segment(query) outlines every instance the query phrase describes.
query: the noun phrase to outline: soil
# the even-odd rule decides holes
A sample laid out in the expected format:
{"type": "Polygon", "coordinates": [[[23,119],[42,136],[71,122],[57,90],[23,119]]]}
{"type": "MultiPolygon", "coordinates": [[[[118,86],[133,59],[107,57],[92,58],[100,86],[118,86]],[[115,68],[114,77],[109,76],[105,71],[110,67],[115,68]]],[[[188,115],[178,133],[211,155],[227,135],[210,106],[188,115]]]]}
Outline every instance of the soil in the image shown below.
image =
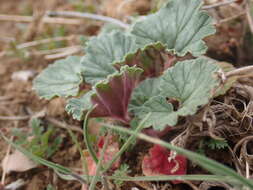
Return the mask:
{"type": "MultiPolygon", "coordinates": [[[[37,74],[54,61],[46,59],[44,55],[35,54],[43,47],[33,47],[18,51],[13,48],[13,43],[18,44],[39,39],[53,37],[62,31],[64,36],[75,35],[91,36],[97,34],[102,24],[97,22],[85,20],[82,26],[46,24],[41,29],[29,34],[32,24],[0,20],[0,111],[0,116],[33,116],[38,113],[43,114],[40,118],[45,126],[52,124],[48,118],[52,118],[61,123],[81,128],[81,123],[72,119],[64,110],[65,100],[58,98],[51,101],[41,100],[32,89],[32,80],[37,74]],[[33,74],[27,81],[13,79],[13,74],[24,70],[30,70],[33,74]],[[5,51],[7,55],[1,55],[5,51]]],[[[180,145],[185,144],[185,148],[195,151],[199,149],[200,141],[212,137],[226,139],[232,151],[206,149],[205,154],[209,157],[214,159],[245,174],[245,160],[248,161],[250,169],[253,169],[252,153],[252,141],[249,137],[253,134],[252,124],[253,102],[253,78],[248,77],[239,81],[224,95],[218,97],[191,118],[191,127],[182,119],[178,128],[184,130],[176,130],[175,134],[181,134],[187,127],[187,134],[181,136],[177,142],[180,145]],[[208,110],[206,117],[210,119],[212,126],[198,121],[199,116],[208,110]],[[233,158],[235,154],[242,160],[236,162],[233,158]]],[[[123,20],[127,17],[137,13],[142,14],[148,13],[153,7],[151,0],[138,0],[137,4],[129,3],[125,8],[121,8],[122,0],[106,0],[101,3],[97,0],[89,0],[85,4],[80,0],[77,4],[62,0],[53,0],[49,2],[28,0],[24,1],[10,0],[0,0],[0,14],[21,15],[31,16],[33,12],[51,10],[70,10],[77,11],[82,9],[118,18],[123,20]]],[[[206,40],[210,50],[207,55],[218,60],[232,63],[236,67],[248,65],[253,60],[252,53],[253,49],[249,42],[253,37],[243,19],[239,18],[234,21],[222,24],[217,27],[217,34],[206,40]]],[[[45,190],[48,184],[52,184],[56,190],[80,190],[81,186],[79,182],[63,180],[48,168],[41,166],[25,172],[13,172],[6,176],[5,184],[9,184],[19,179],[23,179],[27,184],[19,189],[28,190],[45,190]]],[[[58,134],[63,138],[63,142],[57,152],[52,156],[50,160],[75,170],[81,168],[81,158],[76,147],[65,129],[54,123],[58,134]]],[[[140,189],[153,189],[154,185],[158,189],[180,190],[193,189],[193,186],[211,187],[225,189],[222,184],[205,184],[201,182],[193,183],[187,182],[177,185],[171,185],[167,183],[137,183],[129,182],[120,188],[126,190],[136,187],[140,189]]],[[[141,175],[141,160],[150,146],[140,141],[134,149],[125,155],[124,161],[134,168],[130,175],[141,175]]],[[[0,129],[10,138],[13,127],[29,131],[29,119],[19,120],[8,120],[0,119],[0,129]]],[[[5,156],[9,145],[4,140],[0,138],[0,162],[5,156]]],[[[189,174],[198,174],[207,172],[190,163],[188,167],[189,174]]],[[[65,47],[73,45],[80,45],[80,40],[66,41],[61,47],[65,47]]],[[[239,10],[226,10],[232,15],[239,10]]],[[[220,20],[231,15],[220,15],[220,20]]],[[[168,142],[175,137],[164,137],[168,142]]],[[[77,132],[78,139],[82,140],[81,135],[77,132]]],[[[0,176],[4,173],[0,167],[0,176]]]]}

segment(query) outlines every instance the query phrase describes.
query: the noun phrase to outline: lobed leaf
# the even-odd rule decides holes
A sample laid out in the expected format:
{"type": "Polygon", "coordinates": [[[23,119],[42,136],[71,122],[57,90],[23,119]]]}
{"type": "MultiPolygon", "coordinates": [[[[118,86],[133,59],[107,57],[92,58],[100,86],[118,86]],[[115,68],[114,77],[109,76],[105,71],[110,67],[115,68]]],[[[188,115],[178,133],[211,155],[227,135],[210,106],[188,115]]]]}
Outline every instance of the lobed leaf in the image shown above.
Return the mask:
{"type": "Polygon", "coordinates": [[[166,98],[161,96],[156,96],[151,98],[148,101],[142,105],[138,111],[137,116],[138,114],[139,118],[145,117],[147,114],[151,113],[150,117],[149,118],[145,123],[145,127],[147,127],[154,126],[152,127],[156,130],[160,130],[161,131],[166,128],[167,125],[174,126],[177,122],[177,113],[173,111],[173,105],[167,102],[166,98]]]}
{"type": "Polygon", "coordinates": [[[148,16],[144,19],[137,22],[133,27],[131,33],[136,36],[138,45],[143,46],[160,43],[166,47],[168,51],[172,50],[175,53],[180,56],[184,56],[188,52],[195,56],[198,56],[205,53],[207,48],[205,44],[202,39],[210,35],[215,33],[215,29],[212,23],[211,17],[207,15],[204,11],[199,11],[202,4],[202,0],[174,0],[168,2],[165,7],[162,8],[156,13],[148,16]]]}
{"type": "Polygon", "coordinates": [[[37,76],[33,83],[33,86],[36,91],[40,97],[47,99],[50,99],[56,96],[66,97],[70,96],[74,96],[78,94],[79,89],[79,85],[82,83],[83,79],[81,75],[83,71],[84,67],[80,64],[80,57],[74,56],[70,56],[70,57],[56,61],[54,64],[50,65],[43,71],[37,76]]]}
{"type": "Polygon", "coordinates": [[[194,114],[197,110],[198,106],[200,106],[208,103],[209,100],[214,93],[214,88],[217,87],[220,81],[219,81],[218,77],[215,77],[215,73],[219,71],[219,67],[211,62],[204,58],[197,58],[199,59],[189,60],[177,63],[173,68],[167,70],[161,78],[161,85],[160,87],[162,92],[161,94],[166,97],[173,98],[180,102],[180,107],[178,111],[179,115],[183,116],[188,115],[194,114]]]}
{"type": "Polygon", "coordinates": [[[168,57],[166,61],[162,54],[164,53],[165,49],[164,47],[160,45],[152,44],[153,45],[146,46],[142,48],[139,48],[137,52],[135,53],[131,59],[124,62],[119,63],[115,64],[115,67],[120,67],[124,65],[132,66],[136,66],[142,69],[143,69],[143,74],[142,78],[145,79],[149,77],[156,77],[161,75],[164,70],[165,66],[165,65],[170,64],[170,60],[173,60],[173,58],[167,55],[168,57]]]}
{"type": "Polygon", "coordinates": [[[86,50],[86,56],[84,56],[81,62],[85,68],[84,75],[86,82],[94,85],[99,82],[107,78],[107,76],[116,72],[116,68],[112,65],[123,62],[137,52],[138,47],[137,46],[134,38],[122,32],[118,31],[117,32],[107,33],[103,33],[96,37],[94,37],[88,42],[86,50]]]}
{"type": "Polygon", "coordinates": [[[203,58],[198,59],[190,60],[179,62],[173,67],[169,69],[160,77],[161,82],[159,87],[160,93],[150,99],[137,109],[136,115],[141,118],[150,113],[151,113],[150,119],[146,120],[145,126],[148,127],[153,126],[154,129],[159,130],[163,130],[167,125],[172,126],[176,125],[179,116],[185,116],[195,114],[199,106],[206,105],[214,93],[214,88],[218,86],[219,82],[218,77],[215,77],[215,73],[219,70],[218,66],[203,58]],[[179,102],[179,108],[174,108],[172,104],[168,103],[167,99],[171,100],[175,100],[179,102]]]}
{"type": "Polygon", "coordinates": [[[151,98],[158,95],[160,93],[160,89],[158,88],[160,84],[160,78],[150,78],[141,82],[134,90],[132,94],[131,99],[129,106],[129,111],[132,112],[138,112],[138,109],[146,102],[151,98]]]}

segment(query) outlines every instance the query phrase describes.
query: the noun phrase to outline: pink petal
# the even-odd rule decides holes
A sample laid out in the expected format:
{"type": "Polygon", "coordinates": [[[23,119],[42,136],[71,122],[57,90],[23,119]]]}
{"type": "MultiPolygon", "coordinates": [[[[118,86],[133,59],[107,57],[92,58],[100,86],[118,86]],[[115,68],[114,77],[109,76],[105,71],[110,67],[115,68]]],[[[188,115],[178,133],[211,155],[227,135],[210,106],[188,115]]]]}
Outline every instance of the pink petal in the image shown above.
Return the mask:
{"type": "MultiPolygon", "coordinates": [[[[104,154],[104,158],[103,162],[106,163],[107,163],[112,160],[112,159],[114,156],[119,150],[119,144],[116,137],[111,135],[110,137],[109,135],[109,142],[106,149],[104,154]]],[[[96,174],[96,170],[97,166],[95,162],[94,162],[92,158],[87,151],[85,153],[84,151],[84,156],[85,156],[88,168],[89,173],[88,174],[92,176],[93,176],[96,174]]],[[[100,156],[102,153],[103,148],[105,139],[105,137],[103,136],[99,138],[97,146],[98,146],[98,150],[97,157],[100,158],[100,156]]],[[[120,159],[116,160],[112,166],[112,169],[116,169],[119,167],[120,163],[120,159]]]]}
{"type": "MultiPolygon", "coordinates": [[[[105,151],[104,156],[104,163],[107,163],[112,160],[114,156],[119,150],[119,145],[117,137],[116,137],[112,135],[110,136],[109,137],[109,142],[105,151]]],[[[99,156],[102,152],[103,147],[104,145],[105,137],[100,137],[99,142],[98,140],[98,145],[99,149],[98,156],[99,158],[99,156]]],[[[120,164],[120,160],[119,159],[112,165],[112,169],[116,169],[118,168],[120,164]]]]}

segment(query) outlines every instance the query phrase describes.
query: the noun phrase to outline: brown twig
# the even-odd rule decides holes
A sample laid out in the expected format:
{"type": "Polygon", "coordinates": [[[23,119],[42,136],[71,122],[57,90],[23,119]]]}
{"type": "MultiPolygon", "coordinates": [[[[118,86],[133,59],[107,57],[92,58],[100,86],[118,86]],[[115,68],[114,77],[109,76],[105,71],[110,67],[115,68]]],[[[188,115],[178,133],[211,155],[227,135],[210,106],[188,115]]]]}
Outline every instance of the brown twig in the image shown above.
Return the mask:
{"type": "Polygon", "coordinates": [[[12,97],[10,96],[0,96],[0,101],[4,101],[12,99],[12,97]]]}
{"type": "Polygon", "coordinates": [[[137,181],[133,181],[131,182],[146,190],[153,190],[153,188],[149,186],[146,182],[137,181]]]}
{"type": "Polygon", "coordinates": [[[66,129],[70,129],[77,132],[83,133],[83,130],[77,126],[71,125],[69,125],[54,118],[50,117],[46,117],[46,120],[53,124],[54,125],[61,128],[66,129]]]}
{"type": "Polygon", "coordinates": [[[225,78],[229,78],[235,76],[242,76],[240,77],[244,76],[253,75],[253,66],[245,66],[247,67],[238,68],[240,69],[233,70],[229,72],[227,72],[225,76],[227,77],[225,78]]]}
{"type": "Polygon", "coordinates": [[[161,190],[165,190],[169,188],[170,184],[169,186],[169,183],[166,183],[162,188],[161,190]]]}
{"type": "Polygon", "coordinates": [[[246,16],[247,20],[251,33],[253,33],[253,20],[251,15],[249,6],[249,2],[247,2],[245,7],[246,11],[246,16]]]}
{"type": "Polygon", "coordinates": [[[0,36],[0,41],[2,41],[8,43],[15,41],[15,38],[12,37],[0,36]]]}
{"type": "Polygon", "coordinates": [[[14,100],[10,101],[0,101],[0,106],[3,106],[6,105],[4,106],[8,105],[6,106],[10,105],[24,103],[24,101],[22,100],[14,100]]]}
{"type": "Polygon", "coordinates": [[[217,3],[210,5],[203,6],[202,9],[206,10],[209,9],[216,8],[222,6],[228,5],[229,4],[234,3],[238,0],[228,0],[226,1],[217,3]]]}
{"type": "MultiPolygon", "coordinates": [[[[68,47],[60,48],[49,50],[43,50],[39,51],[33,50],[29,52],[28,53],[29,56],[33,55],[40,56],[45,56],[45,59],[49,60],[61,58],[78,53],[82,50],[82,47],[80,46],[70,46],[68,47]]],[[[0,51],[0,59],[3,56],[8,55],[12,53],[12,51],[4,51],[2,55],[0,51]]],[[[11,103],[13,103],[12,101],[11,103]]]]}
{"type": "Polygon", "coordinates": [[[246,14],[246,12],[244,11],[240,13],[239,13],[236,15],[223,19],[220,20],[215,23],[216,26],[230,21],[238,18],[242,16],[245,16],[246,14]]]}
{"type": "Polygon", "coordinates": [[[23,43],[16,46],[17,49],[21,49],[26,48],[37,46],[43,44],[54,42],[61,41],[70,41],[74,39],[76,37],[73,35],[69,36],[63,36],[51,38],[39,40],[23,43]]]}
{"type": "Polygon", "coordinates": [[[30,119],[31,116],[0,116],[0,120],[6,120],[10,121],[15,120],[26,120],[30,119]]]}
{"type": "MultiPolygon", "coordinates": [[[[67,46],[69,47],[59,48],[47,50],[35,51],[34,53],[37,55],[46,55],[60,53],[67,51],[70,49],[74,48],[72,47],[78,47],[76,46],[67,46]]],[[[83,47],[79,46],[77,46],[81,48],[83,47]]]]}
{"type": "Polygon", "coordinates": [[[74,46],[70,47],[66,50],[63,52],[58,53],[56,54],[46,55],[45,58],[47,60],[58,59],[66,57],[70,55],[72,55],[78,53],[82,50],[81,46],[74,46]]]}
{"type": "Polygon", "coordinates": [[[22,179],[19,179],[9,184],[4,187],[4,190],[18,190],[19,189],[27,183],[22,179]]]}
{"type": "Polygon", "coordinates": [[[198,187],[191,182],[189,181],[185,181],[185,180],[182,182],[188,185],[194,190],[200,190],[198,187]]]}
{"type": "Polygon", "coordinates": [[[101,15],[93,14],[89,13],[85,13],[70,11],[48,11],[47,14],[49,16],[61,16],[70,17],[87,18],[102,21],[112,23],[121,26],[123,28],[129,28],[129,24],[127,24],[119,20],[114,18],[101,15]]]}
{"type": "Polygon", "coordinates": [[[136,1],[134,0],[124,0],[126,1],[122,1],[119,5],[116,10],[118,16],[119,14],[120,16],[120,12],[121,14],[124,7],[125,9],[125,6],[130,4],[136,1]]]}
{"type": "MultiPolygon", "coordinates": [[[[45,16],[42,18],[42,22],[49,24],[53,24],[74,25],[79,25],[83,22],[82,21],[78,19],[60,18],[53,18],[45,16]]],[[[12,15],[8,15],[0,14],[0,21],[8,21],[19,22],[23,22],[28,23],[33,22],[33,18],[32,16],[28,16],[12,15]]]]}

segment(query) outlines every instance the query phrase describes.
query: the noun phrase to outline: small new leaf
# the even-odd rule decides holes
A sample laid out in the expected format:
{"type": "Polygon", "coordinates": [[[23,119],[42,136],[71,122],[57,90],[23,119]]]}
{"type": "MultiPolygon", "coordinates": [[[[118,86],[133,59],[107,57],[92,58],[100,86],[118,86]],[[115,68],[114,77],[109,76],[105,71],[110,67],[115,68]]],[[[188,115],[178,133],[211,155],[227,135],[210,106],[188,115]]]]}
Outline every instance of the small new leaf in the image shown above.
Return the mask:
{"type": "Polygon", "coordinates": [[[71,99],[66,107],[67,112],[73,115],[74,118],[78,119],[82,119],[86,111],[93,106],[95,106],[93,110],[90,115],[92,117],[110,117],[127,123],[131,120],[128,111],[128,106],[133,89],[138,85],[142,71],[142,69],[134,67],[130,67],[126,65],[127,66],[123,66],[119,72],[116,72],[112,75],[108,76],[107,80],[102,81],[96,84],[93,90],[86,94],[82,97],[78,99],[71,99]]]}
{"type": "Polygon", "coordinates": [[[120,176],[121,177],[127,177],[130,172],[131,172],[128,165],[126,164],[122,164],[119,169],[118,169],[114,172],[113,177],[115,177],[119,178],[119,179],[115,179],[114,181],[115,185],[119,188],[120,187],[124,184],[124,181],[120,180],[120,176]]]}
{"type": "Polygon", "coordinates": [[[37,156],[44,158],[49,158],[57,151],[60,146],[62,142],[62,140],[61,136],[56,137],[54,136],[55,131],[53,127],[48,125],[47,130],[41,125],[41,121],[37,119],[33,119],[31,122],[31,126],[32,130],[30,133],[19,131],[21,130],[17,129],[13,131],[13,135],[16,136],[15,143],[24,147],[30,152],[37,156]]]}
{"type": "Polygon", "coordinates": [[[72,115],[74,119],[79,120],[79,121],[83,119],[85,110],[88,110],[92,108],[91,97],[91,96],[94,92],[95,91],[90,91],[88,92],[79,98],[71,98],[68,102],[65,108],[65,109],[67,112],[67,113],[72,115]]]}
{"type": "MultiPolygon", "coordinates": [[[[123,65],[134,66],[136,66],[142,69],[143,69],[143,75],[142,73],[144,79],[150,77],[156,77],[160,76],[163,72],[166,65],[170,64],[170,60],[173,60],[173,58],[169,58],[169,56],[168,55],[168,60],[165,61],[165,59],[162,54],[166,55],[165,50],[165,48],[159,44],[151,44],[153,45],[143,47],[141,48],[129,59],[124,62],[119,63],[115,64],[115,67],[119,67],[123,65]]],[[[134,39],[136,37],[132,36],[133,40],[134,39]]]]}
{"type": "Polygon", "coordinates": [[[97,117],[111,117],[117,120],[121,121],[125,123],[129,123],[131,119],[128,112],[128,107],[130,100],[132,92],[137,85],[139,84],[141,75],[143,70],[135,67],[123,66],[119,72],[113,75],[109,76],[107,80],[99,83],[95,87],[96,93],[92,95],[91,99],[93,104],[97,106],[91,114],[97,117]]]}
{"type": "Polygon", "coordinates": [[[204,143],[210,148],[214,150],[217,149],[224,149],[228,147],[229,146],[226,140],[218,140],[214,139],[210,139],[204,143]]]}

